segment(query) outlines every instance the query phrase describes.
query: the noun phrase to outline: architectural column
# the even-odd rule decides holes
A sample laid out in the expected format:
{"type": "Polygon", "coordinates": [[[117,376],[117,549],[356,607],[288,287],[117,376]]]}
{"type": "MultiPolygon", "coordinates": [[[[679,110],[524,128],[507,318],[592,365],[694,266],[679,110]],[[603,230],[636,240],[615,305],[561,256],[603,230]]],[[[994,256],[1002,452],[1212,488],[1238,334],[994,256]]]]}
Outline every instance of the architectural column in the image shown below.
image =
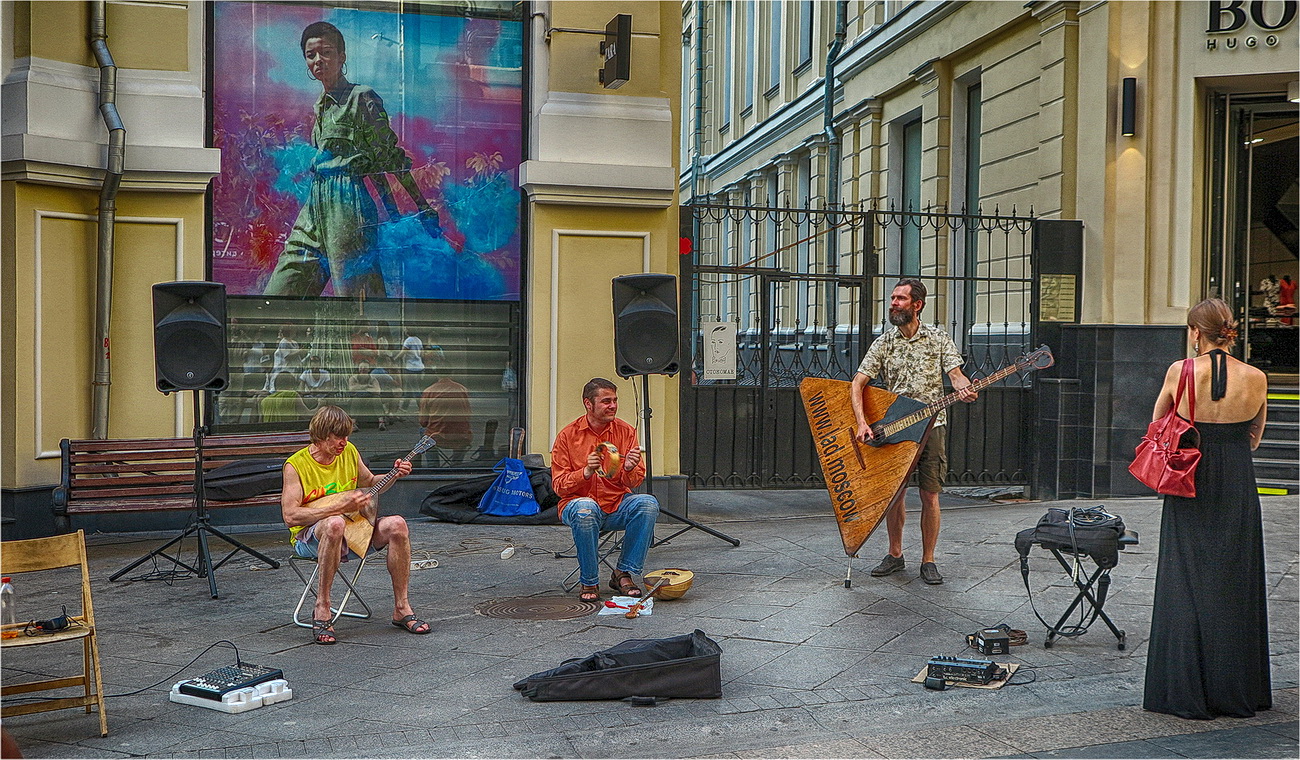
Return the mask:
{"type": "MultiPolygon", "coordinates": [[[[921,197],[932,210],[945,212],[947,200],[950,196],[951,170],[951,140],[952,72],[950,63],[942,59],[932,59],[913,71],[912,76],[922,87],[922,186],[921,197]]],[[[921,234],[921,274],[941,277],[950,270],[950,236],[946,224],[923,227],[921,234]],[[928,262],[925,253],[928,245],[934,252],[928,262]]],[[[945,280],[937,279],[931,283],[930,308],[928,315],[932,320],[948,319],[948,286],[945,280]]]]}
{"type": "Polygon", "coordinates": [[[1038,204],[1036,212],[1039,216],[1070,219],[1076,218],[1076,168],[1078,120],[1078,1],[1041,3],[1031,11],[1039,23],[1040,57],[1038,132],[1037,154],[1039,166],[1038,204]]]}

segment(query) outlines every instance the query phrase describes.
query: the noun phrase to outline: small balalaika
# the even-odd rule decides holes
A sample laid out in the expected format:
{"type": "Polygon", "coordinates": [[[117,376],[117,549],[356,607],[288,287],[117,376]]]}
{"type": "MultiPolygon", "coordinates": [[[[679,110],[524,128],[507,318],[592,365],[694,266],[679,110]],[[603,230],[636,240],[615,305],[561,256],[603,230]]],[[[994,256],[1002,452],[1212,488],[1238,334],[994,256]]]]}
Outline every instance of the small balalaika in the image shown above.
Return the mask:
{"type": "MultiPolygon", "coordinates": [[[[369,549],[373,535],[374,526],[378,519],[377,507],[372,521],[362,512],[347,513],[343,515],[346,521],[344,528],[344,540],[350,550],[359,557],[364,557],[369,549]]],[[[434,446],[436,442],[430,436],[424,435],[412,450],[401,459],[408,462],[434,446]]],[[[367,493],[373,498],[398,476],[395,468],[373,482],[367,493]]]]}
{"type": "MultiPolygon", "coordinates": [[[[954,392],[929,405],[870,385],[864,389],[863,409],[874,436],[867,444],[855,440],[857,425],[850,396],[851,382],[809,377],[800,382],[800,390],[823,474],[839,526],[846,554],[853,557],[881,521],[886,510],[905,489],[907,480],[916,465],[937,413],[960,400],[960,392],[954,392]]],[[[1050,349],[1044,345],[988,376],[973,380],[970,388],[977,392],[1017,372],[1046,369],[1055,363],[1050,349]]]]}

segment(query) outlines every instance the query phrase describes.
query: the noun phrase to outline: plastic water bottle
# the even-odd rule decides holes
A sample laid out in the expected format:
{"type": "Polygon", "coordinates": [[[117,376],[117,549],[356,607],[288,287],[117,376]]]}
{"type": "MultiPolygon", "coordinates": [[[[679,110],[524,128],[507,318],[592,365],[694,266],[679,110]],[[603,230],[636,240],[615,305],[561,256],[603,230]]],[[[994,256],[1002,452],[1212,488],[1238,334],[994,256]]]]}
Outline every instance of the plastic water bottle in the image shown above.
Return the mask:
{"type": "Polygon", "coordinates": [[[0,582],[0,623],[4,623],[1,635],[5,639],[14,638],[18,636],[20,632],[16,617],[16,597],[10,577],[3,577],[0,582]]]}

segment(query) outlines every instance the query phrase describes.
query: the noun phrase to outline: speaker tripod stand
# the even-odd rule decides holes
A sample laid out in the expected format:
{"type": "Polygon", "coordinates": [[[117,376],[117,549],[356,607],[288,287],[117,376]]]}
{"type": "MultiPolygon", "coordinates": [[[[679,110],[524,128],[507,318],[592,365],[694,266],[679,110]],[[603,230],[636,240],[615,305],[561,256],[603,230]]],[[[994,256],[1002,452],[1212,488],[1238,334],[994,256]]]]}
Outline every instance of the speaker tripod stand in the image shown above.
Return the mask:
{"type": "MultiPolygon", "coordinates": [[[[678,530],[665,538],[656,540],[651,544],[652,548],[668,543],[674,538],[693,529],[697,529],[739,548],[741,542],[737,539],[665,508],[661,505],[658,513],[687,526],[678,530]]],[[[640,374],[642,385],[642,400],[641,409],[645,432],[645,440],[643,450],[643,459],[646,471],[645,480],[647,494],[653,495],[653,485],[650,444],[652,412],[648,387],[648,375],[640,374]]]]}
{"type": "Polygon", "coordinates": [[[214,572],[241,551],[246,552],[272,568],[278,569],[280,563],[248,546],[211,525],[206,505],[203,463],[203,439],[208,431],[201,415],[200,390],[193,390],[193,411],[195,424],[193,434],[195,453],[194,478],[194,495],[195,515],[181,534],[110,576],[110,581],[114,581],[150,559],[161,557],[197,576],[208,578],[211,598],[216,599],[219,595],[214,572]],[[192,535],[197,539],[198,557],[193,565],[166,551],[192,535]],[[234,547],[226,556],[214,563],[208,541],[208,533],[234,547]]]}

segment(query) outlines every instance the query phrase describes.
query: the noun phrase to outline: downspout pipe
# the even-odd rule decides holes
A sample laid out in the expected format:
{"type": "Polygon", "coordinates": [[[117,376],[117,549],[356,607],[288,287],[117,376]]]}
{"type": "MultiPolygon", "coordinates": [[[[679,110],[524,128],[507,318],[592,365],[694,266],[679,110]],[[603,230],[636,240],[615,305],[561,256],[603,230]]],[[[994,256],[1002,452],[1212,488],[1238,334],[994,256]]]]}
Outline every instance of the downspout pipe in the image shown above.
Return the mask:
{"type": "MultiPolygon", "coordinates": [[[[836,64],[846,40],[848,0],[839,0],[836,4],[836,20],[834,38],[827,55],[824,80],[824,135],[827,141],[827,174],[826,203],[828,210],[833,211],[841,208],[841,166],[842,144],[841,137],[834,127],[834,98],[836,64]]],[[[831,212],[828,218],[830,229],[827,238],[827,265],[829,274],[836,274],[838,270],[838,216],[831,212]]]]}
{"type": "Polygon", "coordinates": [[[695,202],[700,197],[702,166],[702,159],[705,109],[704,104],[705,54],[705,0],[695,0],[695,26],[693,32],[694,39],[695,65],[694,77],[695,82],[693,148],[691,175],[691,203],[695,202]]]}
{"type": "Polygon", "coordinates": [[[92,439],[108,438],[110,372],[110,332],[116,199],[123,174],[126,136],[126,131],[115,104],[117,68],[107,45],[105,0],[90,2],[91,22],[90,45],[100,72],[98,107],[108,132],[107,164],[99,195],[97,242],[97,273],[95,315],[95,354],[92,406],[92,439]]]}

